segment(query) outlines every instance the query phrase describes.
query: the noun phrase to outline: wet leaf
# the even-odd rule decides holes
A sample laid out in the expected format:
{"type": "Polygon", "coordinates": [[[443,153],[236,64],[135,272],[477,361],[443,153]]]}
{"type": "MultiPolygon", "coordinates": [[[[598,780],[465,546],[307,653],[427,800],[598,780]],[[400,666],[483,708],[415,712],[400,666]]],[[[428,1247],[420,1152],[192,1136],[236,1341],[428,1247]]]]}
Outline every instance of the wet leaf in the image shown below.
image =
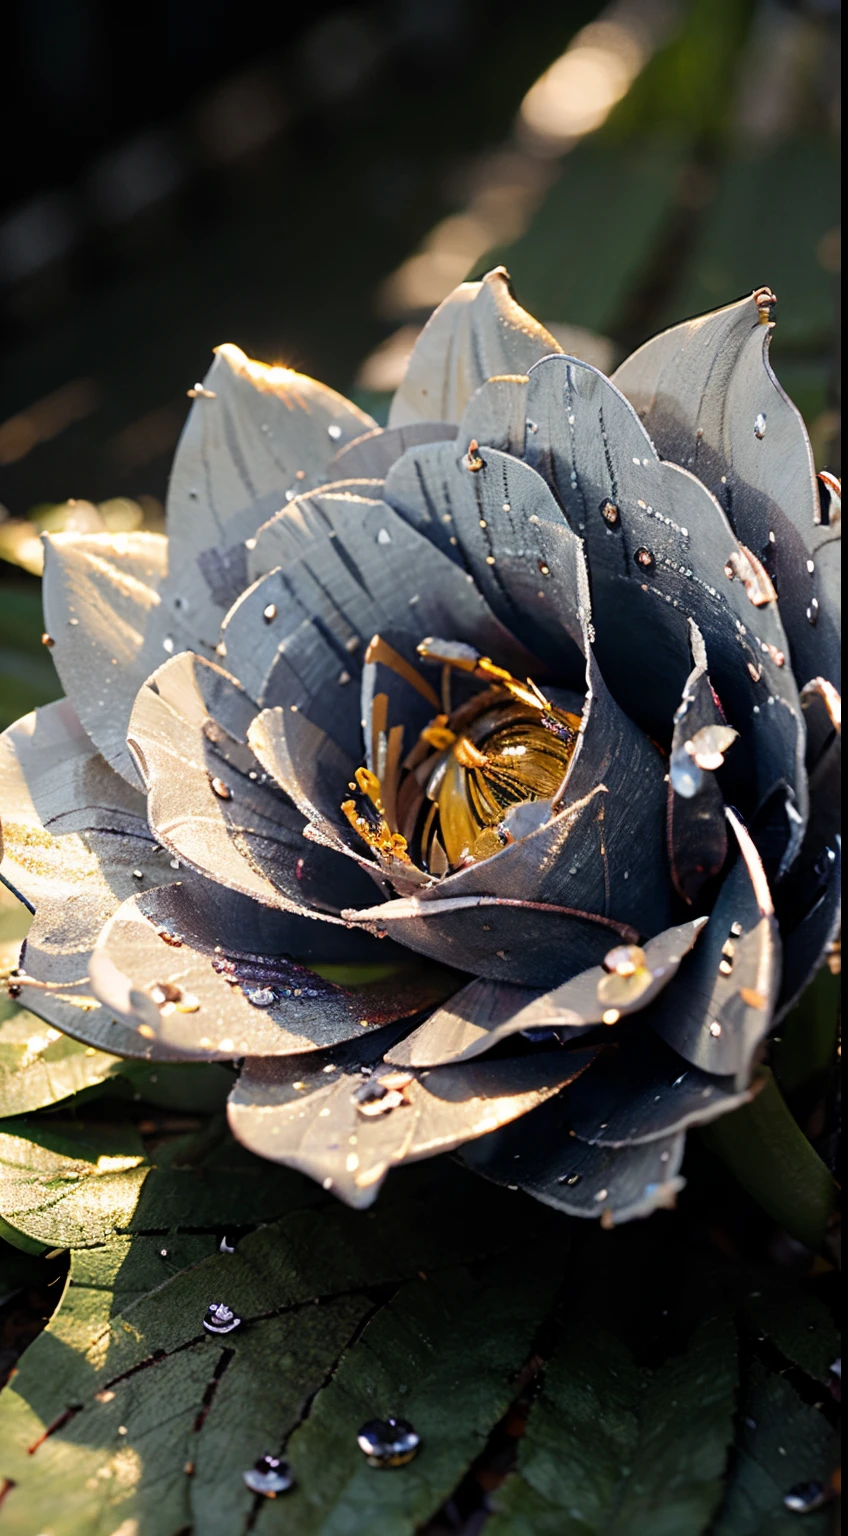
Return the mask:
{"type": "Polygon", "coordinates": [[[834,1379],[831,1368],[840,1356],[841,1340],[832,1313],[820,1296],[808,1289],[786,1287],[783,1291],[751,1290],[744,1302],[744,1312],[759,1336],[766,1335],[786,1359],[823,1387],[830,1387],[834,1379]]]}
{"type": "Polygon", "coordinates": [[[726,1318],[713,1318],[699,1326],[685,1351],[653,1372],[639,1368],[625,1345],[600,1331],[570,1332],[546,1368],[542,1395],[531,1411],[526,1434],[520,1445],[517,1470],[494,1496],[495,1515],[489,1525],[493,1536],[632,1536],[700,1536],[721,1499],[725,1466],[732,1437],[737,1374],[735,1330],[726,1318]]]}
{"type": "MultiPolygon", "coordinates": [[[[119,1073],[125,1064],[121,1059],[72,1040],[24,1009],[10,1010],[0,1024],[0,1121],[53,1104],[105,1081],[119,1073]]],[[[0,1017],[5,1010],[0,1003],[0,1017]]]]}
{"type": "MultiPolygon", "coordinates": [[[[780,1374],[769,1372],[758,1359],[750,1367],[740,1407],[737,1452],[729,1476],[726,1495],[713,1528],[716,1536],[786,1536],[798,1530],[798,1516],[786,1510],[783,1501],[790,1488],[814,1480],[826,1487],[837,1465],[838,1449],[835,1436],[823,1414],[804,1403],[788,1380],[780,1374]]],[[[825,1509],[804,1517],[803,1530],[814,1536],[823,1536],[833,1529],[832,1510],[825,1509]]]]}

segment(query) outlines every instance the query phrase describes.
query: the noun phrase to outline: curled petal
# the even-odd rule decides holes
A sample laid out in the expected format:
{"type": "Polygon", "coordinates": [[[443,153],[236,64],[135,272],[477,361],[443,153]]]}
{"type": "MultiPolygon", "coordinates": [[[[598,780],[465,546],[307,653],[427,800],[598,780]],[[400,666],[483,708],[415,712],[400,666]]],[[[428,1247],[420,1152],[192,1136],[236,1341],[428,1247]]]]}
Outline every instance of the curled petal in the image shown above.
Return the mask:
{"type": "Polygon", "coordinates": [[[617,1147],[657,1140],[699,1124],[704,1124],[740,1106],[751,1098],[751,1090],[736,1088],[731,1077],[718,1077],[689,1066],[641,1025],[632,1035],[621,1036],[618,1043],[604,1054],[591,1073],[569,1093],[568,1108],[572,1129],[580,1139],[598,1145],[617,1147]]]}
{"type": "Polygon", "coordinates": [[[321,849],[303,844],[301,816],[266,775],[247,745],[247,731],[256,710],[229,674],[198,657],[185,654],[165,663],[140,691],[130,723],[129,740],[148,789],[148,815],[153,832],[171,853],[206,877],[254,899],[285,910],[326,916],[331,921],[334,906],[355,888],[370,895],[370,882],[351,863],[343,863],[321,849]]]}
{"type": "Polygon", "coordinates": [[[757,802],[765,802],[779,786],[789,785],[798,817],[790,821],[781,868],[787,869],[800,844],[807,813],[806,781],[803,769],[803,727],[797,689],[788,660],[788,645],[775,601],[757,605],[735,572],[743,552],[717,499],[688,470],[660,459],[633,407],[602,374],[575,359],[550,356],[529,372],[528,413],[538,425],[538,434],[528,437],[527,458],[543,453],[550,482],[573,527],[584,537],[592,591],[592,612],[599,665],[612,692],[637,719],[664,741],[689,671],[689,619],[694,617],[708,650],[711,676],[729,721],[749,744],[754,763],[757,802]]]}
{"type": "Polygon", "coordinates": [[[60,700],[24,717],[0,736],[0,805],[2,809],[2,876],[36,911],[21,957],[20,1002],[70,1036],[96,1048],[132,1057],[152,1054],[134,1031],[123,1028],[92,994],[88,978],[88,962],[104,924],[132,892],[174,879],[166,853],[156,845],[147,823],[143,796],[108,766],[82,728],[68,700],[60,700]]]}
{"type": "Polygon", "coordinates": [[[723,716],[708,676],[706,648],[700,632],[692,620],[691,629],[694,667],[686,682],[680,706],[675,714],[671,749],[668,812],[669,855],[673,880],[680,895],[689,903],[694,902],[705,883],[721,871],[727,855],[727,835],[722,790],[714,772],[702,768],[696,760],[695,739],[699,732],[723,726],[723,716]]]}
{"type": "MultiPolygon", "coordinates": [[[[621,976],[603,965],[593,967],[547,993],[478,979],[466,986],[389,1051],[387,1059],[397,1064],[419,1067],[467,1060],[483,1053],[508,1036],[527,1030],[554,1028],[578,1033],[599,1023],[617,1023],[619,1019],[646,1008],[674,977],[683,958],[692,948],[708,919],[703,917],[671,929],[646,942],[643,950],[636,950],[636,965],[623,967],[621,976]]],[[[612,949],[612,956],[628,953],[628,946],[612,949]]]]}
{"type": "Polygon", "coordinates": [[[599,1219],[605,1227],[652,1214],[653,1210],[672,1207],[685,1182],[679,1175],[685,1137],[680,1133],[632,1146],[617,1148],[587,1144],[570,1134],[567,1092],[536,1111],[526,1123],[506,1128],[467,1147],[462,1160],[475,1171],[496,1182],[521,1189],[546,1204],[571,1215],[599,1219]]]}
{"type": "Polygon", "coordinates": [[[747,1085],[755,1052],[772,1024],[780,974],[780,938],[765,874],[750,835],[729,809],[727,814],[739,848],[739,856],[725,878],[706,929],[697,948],[648,1016],[654,1029],[685,1061],[715,1076],[733,1078],[740,1089],[747,1085]]]}
{"type": "Polygon", "coordinates": [[[308,1064],[248,1060],[229,1101],[228,1118],[235,1136],[253,1151],[307,1173],[351,1205],[362,1208],[372,1204],[390,1167],[448,1151],[520,1118],[550,1098],[591,1063],[595,1051],[555,1051],[459,1068],[445,1067],[422,1073],[402,1072],[380,1066],[378,1052],[396,1032],[389,1030],[310,1060],[308,1064]]]}
{"type": "Polygon", "coordinates": [[[481,282],[463,283],[437,308],[417,340],[403,381],[393,399],[389,417],[391,427],[437,418],[457,423],[469,399],[483,382],[496,375],[526,373],[533,362],[560,349],[553,337],[515,302],[510,293],[508,275],[502,266],[488,273],[481,282]]]}
{"type": "Polygon", "coordinates": [[[377,425],[367,414],[325,386],[287,368],[267,367],[246,357],[237,347],[228,344],[216,349],[215,360],[195,398],[178,446],[168,490],[167,515],[171,574],[164,600],[176,610],[190,613],[197,632],[210,648],[216,645],[221,618],[244,583],[244,541],[282,505],[287,490],[296,490],[318,478],[339,446],[377,425]]]}
{"type": "Polygon", "coordinates": [[[801,414],[783,391],[770,365],[769,350],[774,324],[774,299],[768,290],[758,290],[735,303],[675,327],[648,341],[620,365],[612,379],[634,406],[662,457],[692,470],[718,498],[741,542],[764,561],[778,591],[782,616],[799,685],[822,672],[832,677],[839,658],[838,607],[821,601],[817,572],[807,564],[816,544],[819,504],[812,450],[801,414]],[[814,598],[819,605],[818,623],[812,625],[807,615],[814,598]]]}
{"type": "MultiPolygon", "coordinates": [[[[317,925],[259,905],[223,887],[175,885],[125,901],[103,930],[90,964],[92,989],[105,1005],[148,1040],[164,1044],[184,1058],[233,1059],[246,1055],[295,1055],[365,1035],[370,1028],[417,1011],[447,994],[457,981],[434,967],[414,966],[360,986],[336,986],[290,957],[316,947],[308,930],[317,925]]],[[[332,947],[318,946],[318,957],[334,954],[332,947]]],[[[343,958],[348,947],[343,936],[337,952],[343,958]]]]}
{"type": "Polygon", "coordinates": [[[519,460],[491,448],[462,456],[459,444],[437,443],[409,451],[391,470],[385,482],[385,498],[409,524],[422,532],[463,571],[467,570],[502,623],[564,683],[579,684],[585,643],[584,630],[589,620],[589,596],[581,547],[540,475],[519,460]]]}

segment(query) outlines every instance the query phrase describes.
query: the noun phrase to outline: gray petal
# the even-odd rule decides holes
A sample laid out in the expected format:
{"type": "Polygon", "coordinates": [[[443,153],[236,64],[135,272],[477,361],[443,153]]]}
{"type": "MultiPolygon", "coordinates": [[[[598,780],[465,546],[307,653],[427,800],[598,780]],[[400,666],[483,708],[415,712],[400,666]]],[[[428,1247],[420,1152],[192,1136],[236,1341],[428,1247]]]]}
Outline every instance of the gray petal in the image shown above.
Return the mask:
{"type": "Polygon", "coordinates": [[[525,457],[527,375],[512,375],[507,377],[491,378],[478,389],[469,401],[463,414],[456,437],[459,454],[464,456],[472,442],[505,452],[519,459],[525,457]]]}
{"type": "Polygon", "coordinates": [[[696,950],[652,1009],[648,1020],[660,1036],[689,1063],[715,1075],[735,1078],[738,1088],[746,1087],[755,1051],[771,1026],[780,978],[780,940],[766,879],[751,837],[732,812],[727,813],[739,847],[739,856],[724,880],[710,920],[696,950]]]}
{"type": "Polygon", "coordinates": [[[471,395],[490,377],[507,374],[523,374],[541,357],[561,350],[552,336],[517,304],[510,294],[508,275],[504,268],[495,268],[478,283],[463,283],[435,310],[415,345],[404,380],[394,396],[389,417],[389,426],[403,426],[413,422],[438,419],[457,423],[471,395]]]}
{"type": "Polygon", "coordinates": [[[386,634],[409,663],[418,664],[417,644],[428,635],[444,635],[467,642],[523,677],[534,661],[497,619],[470,579],[382,501],[349,503],[324,497],[321,508],[333,521],[327,537],[300,558],[256,581],[229,613],[222,631],[228,667],[261,707],[297,705],[353,758],[361,756],[360,677],[364,651],[375,634],[386,634]]]}
{"type": "Polygon", "coordinates": [[[380,479],[347,479],[319,486],[288,501],[258,529],[255,538],[248,540],[245,553],[248,585],[269,572],[290,564],[333,537],[339,519],[344,519],[343,526],[360,518],[366,509],[382,497],[384,481],[380,479]]]}
{"type": "Polygon", "coordinates": [[[362,1208],[372,1204],[390,1166],[435,1155],[482,1136],[538,1107],[590,1064],[594,1051],[540,1053],[460,1068],[445,1067],[414,1075],[379,1068],[373,1048],[388,1042],[377,1037],[332,1052],[329,1062],[322,1057],[304,1073],[302,1066],[284,1061],[248,1061],[230,1098],[228,1116],[234,1135],[253,1151],[296,1168],[318,1180],[351,1205],[362,1208]],[[359,1070],[361,1065],[375,1065],[374,1077],[402,1082],[393,1108],[372,1116],[362,1112],[355,1095],[370,1086],[359,1070]]]}
{"type": "Polygon", "coordinates": [[[779,1019],[789,1010],[823,961],[841,927],[841,700],[830,684],[819,678],[809,683],[801,694],[807,733],[807,768],[810,785],[810,821],[798,858],[779,890],[778,912],[783,938],[783,976],[778,1012],[779,1019]]]}
{"type": "Polygon", "coordinates": [[[387,474],[384,497],[413,526],[419,529],[470,575],[500,620],[565,684],[579,685],[583,669],[584,625],[589,618],[582,549],[541,477],[519,460],[490,447],[465,456],[458,445],[450,443],[410,450],[387,474]]]}
{"type": "Polygon", "coordinates": [[[699,730],[724,723],[709,679],[706,649],[700,632],[692,620],[690,625],[694,666],[686,682],[680,706],[675,714],[671,749],[668,812],[669,849],[672,877],[678,893],[690,904],[695,901],[704,884],[721,871],[727,855],[727,835],[722,788],[714,772],[700,769],[686,750],[699,730]]]}
{"type": "Polygon", "coordinates": [[[572,1129],[580,1139],[595,1145],[618,1147],[656,1140],[710,1120],[739,1107],[751,1098],[750,1090],[736,1091],[732,1077],[718,1077],[688,1066],[641,1025],[631,1034],[619,1034],[618,1041],[569,1093],[568,1111],[572,1129]]]}
{"type": "Polygon", "coordinates": [[[767,563],[780,597],[780,608],[799,685],[822,672],[838,681],[832,668],[839,655],[838,609],[822,604],[817,625],[811,627],[805,612],[818,592],[815,575],[807,570],[819,514],[814,461],[803,419],[778,383],[769,362],[774,306],[754,294],[712,313],[682,324],[648,341],[619,367],[612,379],[636,408],[661,456],[691,470],[709,487],[725,510],[740,540],[767,563]]]}
{"type": "Polygon", "coordinates": [[[282,504],[286,491],[315,481],[339,446],[376,426],[369,416],[325,386],[285,368],[268,368],[247,358],[236,346],[218,347],[215,359],[194,402],[179,443],[170,480],[167,503],[170,562],[169,601],[178,596],[207,644],[214,647],[223,613],[208,579],[203,574],[202,552],[210,550],[226,551],[250,536],[282,504]]]}
{"type": "Polygon", "coordinates": [[[146,820],[144,798],[106,764],[82,728],[68,700],[61,700],[24,717],[0,736],[0,805],[2,809],[2,876],[36,909],[20,963],[27,979],[22,978],[21,1003],[69,1035],[99,1049],[130,1057],[151,1054],[135,1032],[116,1024],[111,1013],[97,1005],[88,981],[88,960],[105,921],[133,891],[174,879],[166,854],[156,846],[146,820]]]}
{"type": "Polygon", "coordinates": [[[256,709],[228,673],[198,657],[185,654],[161,666],[140,692],[131,719],[129,739],[148,789],[148,816],[156,837],[175,855],[205,876],[268,905],[295,912],[318,906],[327,917],[346,892],[355,889],[370,895],[370,882],[352,865],[303,842],[301,816],[263,772],[246,743],[247,731],[256,709]],[[304,880],[304,865],[309,866],[309,878],[304,880]]]}
{"type": "Polygon", "coordinates": [[[164,1043],[185,1058],[217,1059],[298,1054],[366,1035],[368,1029],[429,1006],[456,984],[454,978],[432,967],[415,966],[357,987],[338,987],[290,960],[293,951],[310,946],[305,922],[260,906],[226,888],[176,883],[162,890],[138,895],[123,904],[103,930],[89,968],[94,993],[125,1022],[136,1027],[146,1039],[164,1043]]]}
{"type": "Polygon", "coordinates": [[[502,1130],[470,1146],[463,1154],[463,1161],[475,1171],[508,1187],[520,1188],[546,1204],[574,1216],[600,1219],[606,1227],[651,1214],[655,1209],[673,1206],[684,1182],[678,1175],[686,1139],[682,1133],[624,1148],[592,1146],[570,1135],[567,1092],[535,1112],[529,1120],[502,1130]]]}
{"type": "Polygon", "coordinates": [[[800,820],[792,819],[783,868],[787,868],[799,845],[807,810],[802,724],[797,690],[787,658],[788,647],[775,600],[755,603],[735,570],[747,570],[746,559],[716,498],[687,470],[660,460],[633,408],[603,375],[575,359],[546,358],[529,372],[528,413],[539,426],[536,436],[528,434],[528,456],[544,449],[553,487],[573,527],[586,538],[598,661],[613,694],[663,741],[690,669],[688,618],[694,618],[708,648],[711,676],[730,724],[751,742],[759,802],[765,802],[778,786],[789,785],[800,820]]]}
{"type": "Polygon", "coordinates": [[[327,467],[327,480],[339,480],[353,477],[361,479],[384,479],[392,465],[408,448],[424,443],[456,438],[456,425],[440,421],[417,421],[404,426],[395,426],[384,429],[377,428],[353,440],[338,452],[327,467]]]}
{"type": "Polygon", "coordinates": [[[477,975],[539,987],[555,986],[570,976],[600,962],[613,944],[636,942],[640,935],[632,928],[586,912],[530,900],[523,901],[485,895],[471,895],[449,900],[418,896],[401,898],[368,908],[346,910],[342,917],[376,934],[386,934],[416,952],[477,975]]]}
{"type": "Polygon", "coordinates": [[[141,782],[125,743],[133,701],[144,680],[170,652],[196,647],[195,636],[179,615],[163,612],[159,594],[167,573],[168,541],[160,535],[140,532],[117,534],[59,534],[46,537],[43,594],[45,627],[51,641],[51,653],[63,685],[85,729],[110,765],[138,789],[141,782]]]}
{"type": "Polygon", "coordinates": [[[606,1016],[612,1011],[620,1018],[648,1007],[675,975],[682,959],[692,948],[707,919],[701,918],[664,932],[644,945],[644,977],[613,978],[603,966],[596,966],[547,993],[478,979],[466,986],[389,1052],[387,1059],[399,1065],[421,1067],[474,1058],[512,1034],[530,1029],[553,1028],[565,1031],[568,1039],[601,1022],[611,1022],[606,1016]]]}

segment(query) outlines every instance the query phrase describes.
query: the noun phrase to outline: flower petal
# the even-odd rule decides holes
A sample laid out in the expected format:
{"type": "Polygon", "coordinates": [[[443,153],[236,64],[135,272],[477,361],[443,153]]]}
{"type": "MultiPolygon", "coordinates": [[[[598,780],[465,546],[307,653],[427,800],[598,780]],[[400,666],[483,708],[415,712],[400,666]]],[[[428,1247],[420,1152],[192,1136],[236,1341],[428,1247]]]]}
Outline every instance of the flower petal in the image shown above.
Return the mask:
{"type": "Polygon", "coordinates": [[[170,651],[187,649],[197,642],[188,626],[162,610],[159,594],[167,572],[168,543],[164,536],[143,532],[115,534],[58,534],[46,537],[43,594],[45,627],[60,680],[88,734],[109,764],[137,789],[141,782],[126,745],[126,733],[133,702],[141,684],[170,651]]]}
{"type": "Polygon", "coordinates": [[[783,972],[778,1019],[789,1010],[814,974],[840,931],[841,909],[841,700],[834,687],[819,677],[805,686],[801,696],[807,735],[807,768],[810,784],[810,822],[796,863],[779,889],[778,913],[783,937],[783,972]]]}
{"type": "Polygon", "coordinates": [[[69,1035],[99,1049],[131,1057],[150,1054],[140,1037],[116,1024],[111,1013],[97,1005],[88,982],[88,960],[105,921],[134,890],[173,879],[167,856],[155,843],[146,821],[144,798],[106,764],[82,728],[68,700],[60,700],[24,717],[0,736],[0,805],[2,809],[2,876],[36,911],[24,948],[20,999],[22,1004],[69,1035]]]}
{"type": "Polygon", "coordinates": [[[605,1227],[650,1214],[656,1209],[672,1207],[685,1181],[678,1176],[686,1137],[680,1133],[625,1148],[592,1146],[570,1135],[567,1092],[537,1111],[530,1118],[469,1146],[461,1158],[469,1167],[496,1182],[521,1189],[554,1208],[575,1216],[600,1219],[605,1227]]]}
{"type": "Polygon", "coordinates": [[[752,1097],[750,1089],[737,1090],[732,1077],[718,1077],[685,1065],[678,1056],[641,1025],[631,1034],[622,1035],[617,1045],[603,1054],[594,1069],[569,1092],[568,1109],[572,1129],[581,1140],[597,1145],[616,1147],[652,1141],[709,1121],[740,1106],[752,1097]]]}
{"type": "Polygon", "coordinates": [[[207,645],[214,647],[223,613],[230,603],[216,598],[216,578],[221,579],[221,556],[247,538],[281,505],[286,491],[318,477],[339,446],[377,425],[368,415],[324,385],[286,368],[267,367],[249,359],[236,347],[228,344],[217,349],[214,362],[195,398],[176,453],[168,491],[168,530],[170,549],[169,599],[179,597],[207,645]]]}
{"type": "Polygon", "coordinates": [[[444,1067],[420,1074],[394,1072],[378,1066],[380,1052],[395,1034],[391,1029],[300,1064],[284,1061],[247,1061],[229,1101],[228,1116],[233,1133],[252,1151],[297,1169],[318,1180],[353,1207],[371,1206],[390,1167],[449,1151],[522,1116],[543,1103],[592,1063],[595,1051],[537,1053],[459,1068],[444,1067]],[[371,1114],[360,1096],[382,1077],[389,1083],[406,1079],[392,1096],[393,1107],[371,1114]],[[362,1066],[374,1068],[370,1078],[359,1071],[362,1066]]]}
{"type": "Polygon", "coordinates": [[[469,572],[500,621],[543,661],[559,681],[578,686],[583,672],[584,626],[589,617],[589,601],[582,550],[543,479],[519,459],[490,448],[462,456],[457,444],[439,443],[411,450],[388,472],[384,497],[405,519],[446,552],[458,567],[469,572]]]}
{"type": "Polygon", "coordinates": [[[468,643],[524,676],[534,660],[504,628],[466,574],[382,501],[348,503],[323,496],[324,536],[306,554],[257,581],[229,612],[222,631],[228,666],[259,706],[293,705],[304,712],[356,760],[361,756],[360,679],[364,651],[376,633],[387,635],[407,661],[418,666],[417,644],[428,635],[445,635],[468,643]]]}
{"type": "Polygon", "coordinates": [[[608,1020],[611,1010],[619,1019],[646,1008],[673,978],[684,956],[691,950],[708,919],[699,918],[657,936],[645,943],[643,968],[632,977],[615,978],[602,966],[593,967],[547,993],[479,979],[468,984],[387,1053],[387,1059],[398,1065],[421,1067],[468,1060],[486,1051],[510,1035],[527,1030],[553,1028],[565,1030],[569,1037],[608,1020]]]}
{"type": "Polygon", "coordinates": [[[530,900],[524,901],[486,895],[468,895],[449,900],[416,896],[396,899],[365,909],[347,909],[342,917],[374,934],[386,934],[416,952],[477,975],[539,987],[553,986],[599,962],[615,943],[637,941],[640,935],[628,926],[587,912],[530,900]]]}
{"type": "Polygon", "coordinates": [[[765,561],[780,595],[780,608],[799,686],[821,672],[836,679],[839,651],[838,609],[820,601],[818,620],[814,628],[805,615],[817,591],[816,575],[807,568],[819,520],[819,502],[812,451],[802,417],[776,380],[769,359],[775,302],[767,290],[759,290],[733,304],[677,326],[648,341],[620,365],[612,380],[633,404],[662,457],[692,470],[716,495],[740,540],[765,561]]]}
{"type": "Polygon", "coordinates": [[[780,979],[780,940],[766,879],[752,838],[730,810],[727,814],[739,845],[739,856],[725,878],[709,922],[696,950],[648,1015],[652,1027],[686,1061],[717,1076],[734,1077],[739,1088],[747,1084],[755,1051],[773,1023],[774,1006],[780,979]]]}
{"type": "Polygon", "coordinates": [[[572,526],[585,538],[599,664],[614,695],[663,741],[690,669],[688,618],[694,618],[709,650],[711,676],[730,723],[751,741],[760,803],[785,784],[795,804],[782,868],[789,866],[799,845],[808,810],[803,767],[803,728],[796,684],[786,660],[788,646],[776,604],[765,582],[749,579],[753,568],[715,498],[688,470],[660,459],[631,405],[605,377],[586,364],[563,356],[544,359],[529,372],[528,413],[538,425],[537,435],[528,434],[527,456],[531,464],[538,454],[572,526]]]}
{"type": "Polygon", "coordinates": [[[404,426],[376,428],[351,441],[334,456],[327,468],[327,480],[339,480],[354,477],[360,479],[384,479],[392,465],[408,448],[425,443],[455,439],[456,425],[445,421],[416,421],[404,426]]]}
{"type": "Polygon", "coordinates": [[[274,907],[333,919],[331,912],[353,889],[370,896],[370,881],[351,864],[303,841],[301,816],[266,776],[247,745],[247,731],[256,709],[227,672],[187,652],[162,665],[139,693],[130,724],[129,739],[148,789],[148,814],[155,836],[178,858],[209,879],[274,907]]]}
{"type": "Polygon", "coordinates": [[[673,881],[679,894],[690,904],[695,901],[704,884],[721,871],[727,855],[727,834],[722,789],[713,771],[702,769],[687,752],[698,732],[725,723],[708,675],[706,646],[694,621],[689,621],[694,665],[684,687],[681,703],[674,716],[668,801],[668,825],[669,853],[673,881]]]}
{"type": "MultiPolygon", "coordinates": [[[[143,893],[124,903],[103,930],[89,970],[96,995],[123,1020],[187,1058],[232,1059],[247,1055],[294,1055],[365,1035],[368,1028],[414,1013],[442,997],[456,985],[456,978],[432,967],[411,966],[357,987],[338,987],[290,960],[292,953],[309,952],[311,923],[261,906],[225,888],[174,884],[159,891],[143,893]]],[[[342,934],[339,953],[349,949],[342,934]]],[[[334,952],[321,944],[318,955],[334,952]]]]}
{"type": "Polygon", "coordinates": [[[416,342],[403,382],[395,394],[389,416],[390,427],[436,418],[458,423],[467,402],[480,385],[495,375],[525,373],[538,358],[561,350],[553,337],[515,302],[510,293],[508,273],[501,266],[488,273],[481,282],[460,284],[435,311],[416,342]]]}

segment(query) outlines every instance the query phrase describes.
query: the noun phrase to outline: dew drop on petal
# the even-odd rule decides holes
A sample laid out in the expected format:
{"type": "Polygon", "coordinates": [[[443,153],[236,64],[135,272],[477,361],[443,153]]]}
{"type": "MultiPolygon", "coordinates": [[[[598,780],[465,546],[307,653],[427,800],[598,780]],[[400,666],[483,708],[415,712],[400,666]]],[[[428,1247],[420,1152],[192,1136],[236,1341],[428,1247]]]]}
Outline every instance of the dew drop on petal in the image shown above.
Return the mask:
{"type": "Polygon", "coordinates": [[[174,652],[175,644],[173,639],[169,634],[163,638],[162,646],[166,653],[170,655],[174,652]]]}
{"type": "Polygon", "coordinates": [[[753,428],[754,436],[758,439],[763,439],[766,433],[767,419],[765,412],[759,412],[755,418],[753,428]]]}
{"type": "Polygon", "coordinates": [[[329,437],[334,441],[338,441],[342,435],[342,430],[341,426],[335,423],[329,425],[327,429],[329,437]]]}
{"type": "Polygon", "coordinates": [[[719,1038],[722,1033],[722,1026],[718,1021],[714,1020],[710,1023],[709,1030],[712,1037],[719,1038]]]}
{"type": "Polygon", "coordinates": [[[605,499],[599,503],[599,511],[606,524],[612,528],[619,526],[620,522],[620,511],[618,506],[614,502],[609,499],[605,499]]]}
{"type": "Polygon", "coordinates": [[[634,554],[634,561],[639,567],[647,572],[653,572],[656,566],[656,559],[652,551],[644,547],[640,547],[634,554]]]}
{"type": "Polygon", "coordinates": [[[232,799],[232,791],[225,781],[219,777],[215,776],[210,779],[210,786],[217,797],[223,800],[227,801],[232,799]]]}
{"type": "Polygon", "coordinates": [[[268,603],[263,610],[263,618],[266,624],[272,623],[277,614],[277,606],[273,603],[268,603]]]}

